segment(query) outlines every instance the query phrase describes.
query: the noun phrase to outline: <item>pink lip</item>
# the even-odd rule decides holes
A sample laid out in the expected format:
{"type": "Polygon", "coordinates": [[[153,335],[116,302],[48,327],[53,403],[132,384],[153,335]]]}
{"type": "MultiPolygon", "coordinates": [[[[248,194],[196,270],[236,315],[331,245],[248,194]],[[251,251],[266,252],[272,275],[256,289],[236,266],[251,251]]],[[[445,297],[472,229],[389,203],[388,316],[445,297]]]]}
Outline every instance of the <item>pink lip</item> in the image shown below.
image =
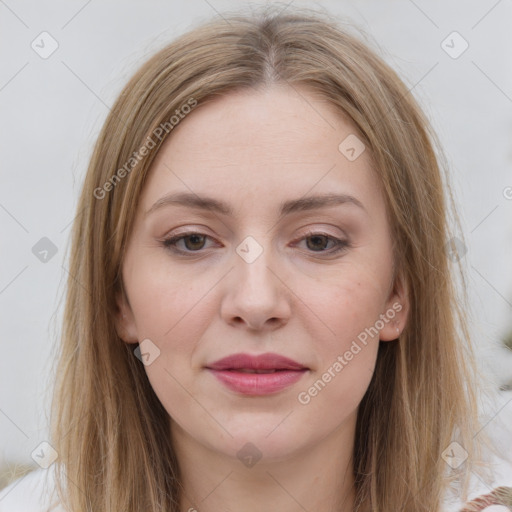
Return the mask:
{"type": "Polygon", "coordinates": [[[263,395],[277,392],[297,382],[309,368],[295,361],[275,353],[266,353],[256,356],[252,356],[248,354],[236,354],[226,357],[206,366],[208,370],[225,385],[232,390],[243,394],[258,395],[263,395]],[[272,373],[245,373],[240,370],[251,370],[276,370],[272,373]]]}

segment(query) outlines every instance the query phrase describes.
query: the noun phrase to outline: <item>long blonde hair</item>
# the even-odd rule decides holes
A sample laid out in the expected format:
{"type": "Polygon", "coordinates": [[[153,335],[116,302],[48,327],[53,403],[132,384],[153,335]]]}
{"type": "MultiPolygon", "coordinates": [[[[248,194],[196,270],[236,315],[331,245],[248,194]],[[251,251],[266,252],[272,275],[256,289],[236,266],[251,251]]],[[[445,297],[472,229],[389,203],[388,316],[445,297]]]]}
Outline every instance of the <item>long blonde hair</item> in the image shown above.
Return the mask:
{"type": "Polygon", "coordinates": [[[115,330],[116,295],[124,292],[120,273],[138,202],[152,161],[165,138],[172,135],[172,117],[186,105],[203,103],[232,91],[281,83],[306,86],[327,101],[332,108],[351,119],[372,156],[376,174],[384,190],[393,236],[396,276],[406,281],[410,299],[409,320],[398,342],[380,344],[374,376],[358,410],[353,465],[357,493],[355,509],[388,512],[438,511],[444,494],[452,480],[461,480],[463,497],[467,492],[468,477],[481,455],[477,407],[476,368],[467,325],[464,277],[461,271],[462,305],[457,304],[456,277],[446,251],[450,219],[458,221],[438,142],[418,104],[395,72],[365,44],[339,27],[327,15],[307,9],[274,13],[272,7],[254,15],[234,14],[198,26],[159,51],[139,69],[120,94],[99,135],[85,179],[73,228],[67,294],[52,410],[52,443],[59,455],[56,464],[59,499],[69,511],[178,512],[180,500],[180,472],[169,434],[169,416],[153,391],[140,361],[134,356],[133,346],[122,341],[115,330]],[[448,468],[442,453],[456,440],[470,456],[457,471],[448,468]]]}

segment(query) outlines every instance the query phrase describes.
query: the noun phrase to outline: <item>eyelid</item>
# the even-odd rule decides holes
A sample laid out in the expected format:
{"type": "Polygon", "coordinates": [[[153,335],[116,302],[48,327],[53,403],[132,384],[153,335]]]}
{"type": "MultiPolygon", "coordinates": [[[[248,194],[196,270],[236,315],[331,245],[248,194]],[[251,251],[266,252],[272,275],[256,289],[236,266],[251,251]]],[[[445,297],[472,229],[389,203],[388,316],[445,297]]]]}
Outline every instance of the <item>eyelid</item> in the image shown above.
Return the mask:
{"type": "MultiPolygon", "coordinates": [[[[344,233],[336,235],[329,232],[324,228],[317,228],[307,226],[295,240],[299,239],[299,240],[303,238],[308,236],[321,235],[335,239],[341,240],[344,239],[348,239],[348,236],[344,233]]],[[[339,230],[341,229],[337,228],[339,230]]]]}
{"type": "Polygon", "coordinates": [[[196,254],[198,255],[205,251],[205,249],[201,249],[197,251],[185,251],[177,248],[176,245],[177,242],[190,236],[196,235],[204,237],[211,240],[215,240],[216,245],[220,244],[212,236],[202,232],[198,231],[192,231],[188,230],[190,231],[186,231],[166,236],[158,241],[167,249],[179,255],[191,255],[196,254]]]}
{"type": "Polygon", "coordinates": [[[350,240],[345,236],[341,238],[319,230],[310,229],[310,230],[300,236],[291,243],[294,244],[302,241],[309,237],[318,236],[324,236],[331,240],[335,241],[335,246],[329,250],[321,251],[311,251],[307,254],[312,255],[316,253],[321,257],[327,257],[336,255],[346,250],[352,246],[350,240]]]}
{"type": "MultiPolygon", "coordinates": [[[[335,242],[334,247],[328,250],[320,251],[307,251],[309,255],[316,255],[326,258],[336,255],[352,247],[351,243],[347,237],[338,237],[320,230],[316,230],[309,228],[307,232],[303,233],[291,242],[292,246],[310,237],[317,236],[323,236],[335,242]]],[[[186,257],[196,255],[201,255],[208,249],[201,249],[194,251],[179,249],[175,246],[178,242],[190,236],[197,235],[212,240],[217,244],[220,243],[213,237],[205,233],[199,231],[195,231],[189,230],[172,234],[161,239],[160,242],[166,249],[177,255],[186,257]]]]}

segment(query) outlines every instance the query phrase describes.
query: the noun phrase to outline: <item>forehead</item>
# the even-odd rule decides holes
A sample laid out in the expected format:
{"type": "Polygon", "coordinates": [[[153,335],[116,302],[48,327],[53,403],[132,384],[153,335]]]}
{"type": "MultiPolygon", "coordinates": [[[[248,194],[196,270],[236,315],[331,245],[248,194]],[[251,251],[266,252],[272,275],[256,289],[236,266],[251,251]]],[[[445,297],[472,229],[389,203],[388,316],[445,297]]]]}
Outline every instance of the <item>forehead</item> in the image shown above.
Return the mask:
{"type": "MultiPolygon", "coordinates": [[[[233,199],[257,200],[261,205],[285,198],[295,198],[311,193],[342,193],[361,196],[367,201],[375,201],[380,193],[376,176],[372,170],[370,152],[365,149],[355,160],[346,157],[344,140],[357,142],[356,127],[323,99],[305,87],[292,87],[280,85],[261,90],[247,90],[232,92],[199,105],[175,128],[160,150],[151,168],[142,201],[146,210],[154,200],[169,191],[184,191],[233,199]]],[[[356,149],[360,151],[364,147],[361,143],[356,149]]]]}

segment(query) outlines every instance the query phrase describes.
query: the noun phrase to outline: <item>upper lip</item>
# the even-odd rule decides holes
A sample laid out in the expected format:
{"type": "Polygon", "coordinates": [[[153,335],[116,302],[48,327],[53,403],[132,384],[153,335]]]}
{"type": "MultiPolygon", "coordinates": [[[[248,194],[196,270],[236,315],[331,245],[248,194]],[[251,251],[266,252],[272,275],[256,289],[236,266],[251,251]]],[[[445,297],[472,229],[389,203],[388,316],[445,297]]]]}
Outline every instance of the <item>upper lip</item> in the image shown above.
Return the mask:
{"type": "Polygon", "coordinates": [[[273,369],[280,370],[300,370],[307,369],[305,366],[289,358],[280,355],[276,353],[266,353],[258,355],[254,355],[239,353],[225,357],[205,366],[210,369],[217,370],[251,369],[258,370],[269,370],[273,369]]]}

